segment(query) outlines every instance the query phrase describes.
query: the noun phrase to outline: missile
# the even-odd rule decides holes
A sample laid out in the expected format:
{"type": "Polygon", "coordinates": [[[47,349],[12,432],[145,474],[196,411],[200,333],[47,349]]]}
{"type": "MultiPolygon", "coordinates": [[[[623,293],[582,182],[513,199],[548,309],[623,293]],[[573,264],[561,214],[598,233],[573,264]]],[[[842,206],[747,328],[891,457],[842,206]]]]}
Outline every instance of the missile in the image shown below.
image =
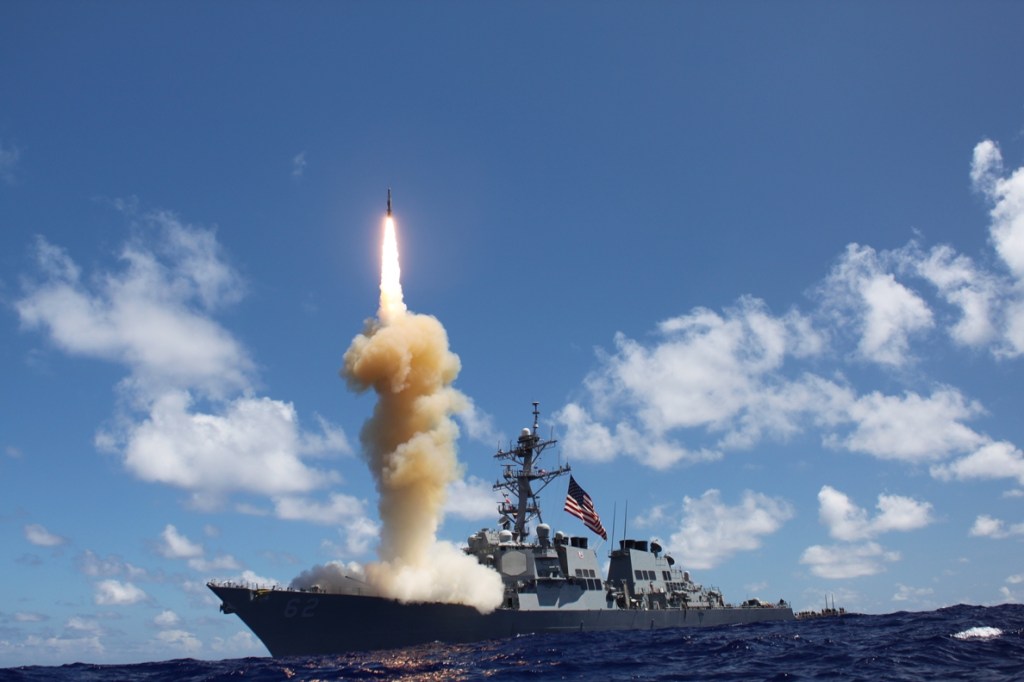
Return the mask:
{"type": "Polygon", "coordinates": [[[387,192],[387,207],[386,214],[389,218],[392,214],[391,197],[391,189],[392,188],[388,187],[387,192]]]}

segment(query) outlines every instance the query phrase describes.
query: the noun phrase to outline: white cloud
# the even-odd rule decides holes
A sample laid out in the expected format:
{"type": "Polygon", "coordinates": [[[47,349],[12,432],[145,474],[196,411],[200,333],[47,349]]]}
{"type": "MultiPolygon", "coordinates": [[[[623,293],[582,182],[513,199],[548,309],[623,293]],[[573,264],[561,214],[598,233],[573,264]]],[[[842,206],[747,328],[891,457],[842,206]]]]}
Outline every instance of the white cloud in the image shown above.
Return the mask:
{"type": "Polygon", "coordinates": [[[68,353],[112,361],[126,366],[130,374],[118,385],[125,399],[112,427],[96,434],[96,446],[122,454],[126,468],[143,480],[177,486],[192,491],[193,504],[204,507],[218,506],[224,495],[237,490],[273,495],[302,493],[338,479],[336,475],[307,467],[302,458],[351,449],[342,430],[317,415],[320,430],[302,430],[291,403],[252,396],[254,364],[241,344],[212,318],[215,311],[240,299],[244,289],[240,276],[225,260],[213,230],[186,224],[167,211],[155,211],[140,216],[132,205],[114,203],[140,225],[139,236],[122,247],[119,270],[97,271],[88,279],[67,253],[40,237],[35,244],[39,275],[35,281],[26,281],[23,296],[14,303],[24,328],[44,331],[56,346],[68,353]]]}
{"type": "Polygon", "coordinates": [[[331,493],[328,497],[328,501],[324,503],[307,498],[287,496],[275,498],[274,503],[276,516],[288,520],[302,520],[327,525],[337,525],[355,517],[363,515],[365,503],[361,500],[352,496],[338,493],[331,493]]]}
{"type": "Polygon", "coordinates": [[[746,490],[739,505],[731,506],[722,502],[719,490],[710,489],[699,498],[684,497],[681,526],[669,538],[668,546],[673,550],[683,565],[698,569],[714,568],[737,552],[754,550],[760,547],[763,537],[777,531],[795,513],[787,501],[746,490]]]}
{"type": "Polygon", "coordinates": [[[156,550],[162,555],[171,559],[186,559],[190,568],[202,572],[209,572],[238,569],[241,565],[230,555],[221,555],[209,560],[204,555],[205,551],[202,545],[192,541],[178,531],[175,526],[168,524],[161,534],[161,543],[156,550]]]}
{"type": "Polygon", "coordinates": [[[204,551],[201,545],[193,542],[183,535],[179,533],[174,525],[168,524],[161,534],[162,544],[158,547],[158,551],[165,557],[173,559],[180,559],[200,557],[204,551]]]}
{"type": "Polygon", "coordinates": [[[871,519],[866,510],[857,506],[843,493],[825,484],[818,493],[820,520],[828,527],[830,535],[838,540],[851,541],[865,540],[890,531],[907,531],[925,527],[933,521],[931,514],[932,504],[906,497],[882,494],[878,496],[878,513],[871,519]]]}
{"type": "Polygon", "coordinates": [[[27,653],[31,652],[32,660],[50,660],[57,661],[80,660],[88,660],[104,654],[105,650],[99,636],[93,635],[82,637],[42,637],[35,635],[30,635],[24,639],[23,650],[27,653]]]}
{"type": "Polygon", "coordinates": [[[212,234],[175,223],[164,226],[162,241],[154,246],[131,244],[122,251],[123,271],[98,273],[91,287],[82,282],[79,269],[62,249],[37,238],[37,261],[46,279],[27,286],[26,295],[15,303],[24,328],[46,330],[53,342],[65,352],[123,363],[132,370],[126,385],[146,398],[171,387],[190,386],[214,396],[249,387],[253,365],[244,349],[230,334],[208,316],[209,311],[240,296],[238,277],[211,254],[196,253],[196,249],[217,247],[212,234]],[[163,263],[157,250],[170,255],[163,263]]]}
{"type": "Polygon", "coordinates": [[[1024,452],[1012,444],[1004,441],[987,443],[971,454],[947,464],[934,465],[930,470],[932,475],[943,480],[958,480],[1012,478],[1024,486],[1024,452]]]}
{"type": "Polygon", "coordinates": [[[266,398],[239,398],[228,403],[221,414],[206,414],[192,411],[191,395],[178,391],[165,394],[155,401],[149,418],[131,428],[125,436],[125,465],[143,480],[165,483],[216,496],[234,490],[257,492],[269,495],[307,491],[338,479],[337,475],[308,468],[300,458],[304,441],[292,404],[266,398]]]}
{"type": "Polygon", "coordinates": [[[156,641],[160,644],[169,647],[176,651],[187,655],[192,656],[202,651],[203,647],[202,642],[192,633],[184,630],[176,629],[168,629],[157,632],[156,641]]]}
{"type": "Polygon", "coordinates": [[[154,625],[160,628],[172,628],[180,623],[180,618],[173,610],[165,610],[153,618],[154,625]]]}
{"type": "Polygon", "coordinates": [[[97,582],[94,600],[97,605],[128,605],[140,602],[148,598],[145,592],[130,582],[122,582],[115,579],[110,579],[97,582]]]}
{"type": "Polygon", "coordinates": [[[62,545],[66,543],[68,539],[52,533],[40,524],[29,524],[24,527],[25,538],[33,545],[45,547],[53,547],[62,545]]]}
{"type": "Polygon", "coordinates": [[[969,533],[970,536],[979,537],[987,537],[995,539],[1004,539],[1017,536],[1024,536],[1024,523],[1019,523],[1008,525],[1002,520],[986,515],[979,515],[976,519],[969,533]]]}
{"type": "Polygon", "coordinates": [[[66,621],[65,626],[68,629],[82,632],[99,633],[101,630],[99,623],[95,620],[83,618],[78,616],[72,616],[66,621]]]}
{"type": "Polygon", "coordinates": [[[235,570],[241,567],[232,555],[220,555],[210,560],[200,557],[194,558],[188,560],[188,566],[194,570],[207,573],[216,571],[235,570]]]}
{"type": "Polygon", "coordinates": [[[14,620],[19,623],[36,622],[42,622],[49,619],[48,615],[32,612],[15,612],[13,615],[14,620]]]}
{"type": "Polygon", "coordinates": [[[894,459],[913,462],[943,459],[952,452],[968,450],[984,441],[983,437],[961,422],[979,414],[984,410],[977,402],[969,402],[955,389],[943,386],[926,398],[910,391],[902,396],[888,396],[875,392],[858,398],[850,405],[846,416],[854,425],[853,431],[844,438],[834,435],[825,440],[828,444],[866,453],[884,459],[894,459]]]}
{"type": "Polygon", "coordinates": [[[589,377],[587,382],[599,418],[612,413],[615,405],[624,403],[633,407],[643,431],[658,436],[673,429],[701,426],[719,427],[750,406],[750,397],[763,391],[762,380],[781,367],[787,355],[802,357],[818,353],[824,342],[806,318],[795,312],[779,317],[772,317],[763,301],[745,296],[723,316],[704,308],[695,309],[692,313],[663,321],[659,326],[661,340],[657,345],[647,347],[620,334],[616,336],[617,354],[603,358],[602,370],[589,377]]]}
{"type": "Polygon", "coordinates": [[[846,320],[852,320],[852,325],[860,337],[857,350],[860,358],[880,364],[899,367],[910,361],[909,348],[911,339],[916,335],[929,329],[934,325],[932,313],[926,302],[913,291],[896,280],[893,274],[887,271],[879,255],[871,247],[850,244],[829,275],[823,287],[825,305],[840,326],[846,326],[846,320]]]}
{"type": "Polygon", "coordinates": [[[632,456],[651,468],[662,470],[680,462],[712,461],[721,458],[721,452],[705,449],[692,451],[660,436],[652,434],[641,434],[630,424],[623,422],[617,423],[613,431],[594,420],[587,409],[575,403],[569,403],[553,416],[567,430],[562,439],[564,456],[570,460],[596,461],[601,462],[610,461],[619,455],[632,456]]]}
{"type": "Polygon", "coordinates": [[[326,502],[295,496],[283,496],[274,498],[274,513],[279,519],[303,521],[339,527],[339,531],[345,539],[345,552],[358,555],[367,551],[369,544],[379,536],[379,524],[366,515],[364,501],[354,497],[338,493],[331,493],[326,502]]]}
{"type": "Polygon", "coordinates": [[[481,443],[492,444],[498,443],[501,439],[490,415],[480,410],[467,395],[459,411],[455,415],[463,432],[470,438],[481,443]]]}
{"type": "MultiPolygon", "coordinates": [[[[245,569],[241,574],[227,578],[228,581],[241,585],[260,587],[269,587],[282,584],[274,578],[265,577],[257,574],[251,570],[245,569]]],[[[194,584],[198,593],[206,594],[208,593],[204,584],[200,582],[194,584]]]]}
{"type": "Polygon", "coordinates": [[[984,140],[975,147],[971,173],[971,178],[976,189],[984,193],[992,201],[990,236],[998,254],[1017,279],[1024,279],[1024,168],[1018,168],[1008,177],[1003,177],[1004,171],[1002,156],[998,146],[990,140],[984,140]]]}
{"type": "Polygon", "coordinates": [[[796,360],[817,355],[825,335],[810,330],[807,319],[793,312],[782,318],[768,318],[761,303],[747,298],[723,316],[701,309],[662,324],[663,337],[649,347],[618,334],[616,354],[601,356],[599,370],[589,376],[586,383],[589,406],[580,401],[570,402],[554,415],[565,430],[562,450],[568,458],[607,462],[621,455],[632,456],[651,468],[665,469],[679,462],[708,461],[722,457],[722,451],[751,448],[766,437],[784,440],[815,426],[822,430],[824,444],[907,462],[935,461],[978,446],[986,439],[964,423],[984,412],[982,406],[950,386],[939,386],[926,396],[909,390],[902,395],[886,395],[876,391],[859,397],[838,373],[832,380],[807,372],[788,378],[781,363],[787,354],[796,360]],[[677,440],[689,434],[697,438],[722,434],[714,447],[690,448],[677,440]]]}
{"type": "Polygon", "coordinates": [[[250,632],[240,631],[226,638],[214,637],[210,643],[210,649],[225,658],[239,658],[257,655],[266,655],[266,649],[250,632]]]}
{"type": "Polygon", "coordinates": [[[143,578],[147,576],[146,570],[125,561],[115,555],[109,555],[103,559],[92,551],[87,549],[75,559],[76,566],[84,575],[92,577],[108,577],[122,574],[130,578],[143,578]]]}
{"type": "Polygon", "coordinates": [[[826,546],[816,545],[807,548],[801,556],[800,563],[808,565],[812,573],[819,577],[831,579],[846,579],[874,575],[885,570],[884,563],[900,560],[899,553],[886,550],[875,541],[861,544],[847,544],[826,546]]]}
{"type": "Polygon", "coordinates": [[[980,347],[996,339],[998,332],[995,319],[1000,301],[1002,285],[992,274],[979,270],[968,256],[956,254],[953,248],[946,245],[935,246],[928,254],[921,254],[914,243],[908,247],[897,252],[907,268],[933,284],[946,301],[960,309],[960,317],[949,330],[950,337],[958,344],[971,347],[980,347]]]}
{"type": "Polygon", "coordinates": [[[917,602],[930,597],[934,594],[934,588],[917,588],[897,583],[897,592],[893,595],[892,600],[900,602],[907,601],[913,601],[917,602]]]}
{"type": "Polygon", "coordinates": [[[451,483],[447,490],[447,499],[443,510],[445,514],[469,520],[477,520],[497,518],[497,503],[499,499],[498,493],[493,490],[492,484],[475,476],[470,476],[466,479],[461,478],[451,483]]]}

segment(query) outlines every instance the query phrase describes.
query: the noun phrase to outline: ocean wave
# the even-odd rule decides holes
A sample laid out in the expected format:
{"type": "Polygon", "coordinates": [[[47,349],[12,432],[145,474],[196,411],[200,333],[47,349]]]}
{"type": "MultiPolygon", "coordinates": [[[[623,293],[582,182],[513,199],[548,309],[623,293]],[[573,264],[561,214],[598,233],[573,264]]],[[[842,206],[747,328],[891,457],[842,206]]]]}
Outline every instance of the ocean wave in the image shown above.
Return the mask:
{"type": "Polygon", "coordinates": [[[963,640],[976,639],[991,639],[1003,635],[1003,631],[998,628],[986,626],[977,626],[951,635],[957,639],[963,640]]]}

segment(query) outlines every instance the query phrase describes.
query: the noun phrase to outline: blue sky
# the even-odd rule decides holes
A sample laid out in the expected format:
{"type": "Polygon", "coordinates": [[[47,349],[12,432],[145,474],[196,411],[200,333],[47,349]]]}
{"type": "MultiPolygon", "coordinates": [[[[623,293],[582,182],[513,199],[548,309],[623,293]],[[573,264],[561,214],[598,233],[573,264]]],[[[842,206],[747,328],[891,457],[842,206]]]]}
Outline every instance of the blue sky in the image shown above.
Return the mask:
{"type": "MultiPolygon", "coordinates": [[[[315,564],[372,561],[379,528],[373,482],[360,455],[359,429],[372,410],[373,396],[350,393],[338,375],[346,347],[376,310],[385,188],[393,186],[406,304],[441,320],[463,367],[454,385],[471,400],[458,445],[464,475],[454,486],[440,537],[456,542],[496,520],[493,452],[530,422],[532,401],[610,530],[659,539],[698,580],[720,587],[733,602],[755,595],[820,608],[827,593],[851,610],[884,612],[1024,600],[1024,424],[1020,418],[1024,342],[1024,103],[1019,86],[1024,10],[1019,3],[431,3],[215,3],[15,3],[0,7],[0,401],[0,665],[266,655],[237,619],[221,615],[203,583],[214,576],[286,583],[315,564]]],[[[583,534],[553,485],[541,500],[554,527],[583,534]]]]}

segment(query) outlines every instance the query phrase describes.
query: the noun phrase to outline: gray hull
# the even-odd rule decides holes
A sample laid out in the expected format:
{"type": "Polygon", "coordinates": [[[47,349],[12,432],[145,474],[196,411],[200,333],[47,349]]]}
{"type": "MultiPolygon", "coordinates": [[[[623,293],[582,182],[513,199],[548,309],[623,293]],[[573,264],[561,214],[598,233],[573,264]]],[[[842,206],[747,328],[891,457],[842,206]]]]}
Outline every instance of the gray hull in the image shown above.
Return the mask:
{"type": "Polygon", "coordinates": [[[237,614],[275,657],[335,654],[347,652],[405,647],[429,642],[462,643],[532,634],[581,631],[626,630],[703,627],[795,619],[790,607],[721,607],[697,609],[551,609],[537,610],[499,609],[485,616],[472,607],[449,604],[405,604],[375,596],[302,592],[287,590],[260,590],[211,584],[210,588],[222,601],[222,611],[237,614]]]}

